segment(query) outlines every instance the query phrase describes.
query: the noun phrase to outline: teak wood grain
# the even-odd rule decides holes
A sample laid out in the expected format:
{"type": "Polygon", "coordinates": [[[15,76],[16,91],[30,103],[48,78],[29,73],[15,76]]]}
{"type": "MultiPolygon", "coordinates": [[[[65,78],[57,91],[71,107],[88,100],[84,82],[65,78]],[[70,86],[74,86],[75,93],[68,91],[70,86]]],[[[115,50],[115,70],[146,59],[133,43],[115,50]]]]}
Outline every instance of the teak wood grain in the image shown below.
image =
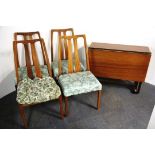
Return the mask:
{"type": "Polygon", "coordinates": [[[151,53],[148,47],[146,46],[129,45],[117,44],[102,43],[92,42],[92,43],[89,48],[99,49],[103,49],[108,50],[116,51],[120,50],[118,51],[122,51],[135,52],[133,53],[137,52],[140,53],[138,52],[145,54],[143,53],[149,54],[147,53],[151,53]]]}
{"type": "Polygon", "coordinates": [[[51,61],[55,60],[54,59],[54,45],[53,47],[54,41],[54,35],[55,33],[58,34],[58,45],[62,47],[59,47],[58,46],[58,50],[56,48],[56,52],[59,51],[60,50],[59,48],[61,48],[61,52],[59,56],[60,59],[61,57],[61,60],[66,59],[68,59],[68,51],[67,44],[66,40],[62,40],[61,38],[62,36],[66,36],[68,32],[69,33],[72,35],[74,35],[74,31],[73,28],[66,28],[64,29],[52,29],[51,32],[51,61]]]}
{"type": "MultiPolygon", "coordinates": [[[[25,65],[28,71],[28,74],[31,70],[32,73],[32,67],[34,66],[35,68],[36,76],[40,78],[42,77],[40,67],[38,56],[35,46],[36,41],[37,42],[40,42],[40,46],[41,44],[43,45],[43,49],[42,53],[44,53],[45,57],[45,63],[47,66],[49,75],[52,76],[52,73],[51,68],[49,62],[47,53],[44,41],[43,39],[35,39],[31,40],[27,40],[13,41],[14,57],[15,67],[16,73],[17,83],[19,82],[19,78],[18,69],[20,68],[19,61],[18,52],[19,54],[18,46],[16,45],[21,44],[25,47],[25,58],[28,59],[29,57],[29,61],[26,60],[26,65],[25,65]],[[32,55],[33,66],[31,63],[30,59],[30,55],[32,55]],[[31,48],[29,50],[28,46],[29,44],[31,48]]],[[[31,73],[30,75],[29,73],[28,76],[29,78],[33,78],[31,73]]]]}
{"type": "Polygon", "coordinates": [[[119,79],[124,80],[128,80],[140,82],[144,82],[149,64],[151,53],[148,48],[149,47],[138,46],[122,45],[112,44],[92,43],[90,47],[89,48],[89,55],[90,69],[96,76],[101,77],[119,79]]]}
{"type": "MultiPolygon", "coordinates": [[[[14,57],[15,69],[16,73],[17,85],[19,82],[19,75],[18,70],[20,67],[18,53],[21,52],[23,52],[23,50],[20,50],[19,52],[18,46],[18,44],[22,44],[23,45],[25,50],[24,54],[25,54],[26,63],[25,67],[27,68],[28,77],[32,79],[34,78],[32,74],[32,67],[36,68],[34,69],[36,77],[42,78],[42,74],[41,72],[40,65],[38,57],[38,52],[36,49],[35,45],[38,41],[40,44],[41,48],[44,59],[44,63],[47,67],[48,72],[49,76],[53,77],[52,76],[52,73],[51,68],[48,57],[47,52],[45,45],[45,43],[43,39],[33,39],[31,35],[28,33],[24,33],[23,40],[17,40],[17,34],[18,36],[17,32],[14,36],[15,41],[13,41],[13,45],[14,57]],[[32,57],[33,64],[32,65],[31,59],[31,55],[32,57]],[[28,41],[27,39],[27,34],[29,37],[28,41]]],[[[28,128],[28,123],[26,119],[25,110],[26,107],[33,105],[36,105],[34,104],[22,104],[20,103],[18,104],[20,116],[23,122],[25,128],[28,128]]],[[[59,98],[60,114],[62,119],[64,118],[62,101],[62,97],[60,94],[59,98]]],[[[21,34],[20,32],[20,35],[23,35],[23,33],[21,34]]]]}
{"type": "MultiPolygon", "coordinates": [[[[29,40],[38,39],[42,39],[39,31],[34,31],[36,32],[15,32],[14,35],[14,39],[15,41],[20,40],[22,39],[19,39],[19,37],[20,35],[23,39],[22,40],[29,40]]],[[[43,55],[44,64],[46,64],[45,61],[45,53],[42,53],[43,55]]],[[[41,43],[41,48],[43,52],[45,50],[42,48],[44,48],[42,44],[41,43]]],[[[28,48],[28,45],[24,45],[25,47],[23,48],[28,48]]],[[[28,50],[26,49],[24,50],[28,52],[28,50]]]]}
{"type": "MultiPolygon", "coordinates": [[[[87,44],[86,37],[83,33],[83,35],[77,35],[67,36],[65,35],[58,38],[61,39],[61,40],[58,45],[59,48],[58,53],[59,62],[58,67],[59,65],[59,70],[58,72],[60,76],[62,73],[62,60],[61,56],[62,48],[62,42],[60,42],[63,40],[66,44],[66,48],[68,53],[67,61],[68,59],[68,73],[72,73],[81,72],[81,67],[80,63],[79,50],[78,39],[82,39],[85,53],[86,61],[86,70],[89,71],[90,69],[89,64],[88,49],[87,44]]],[[[101,103],[101,90],[100,90],[98,91],[97,92],[97,107],[98,111],[100,111],[101,103]]],[[[65,100],[65,114],[67,117],[68,113],[68,97],[64,96],[65,100]]]]}
{"type": "MultiPolygon", "coordinates": [[[[60,39],[64,40],[67,44],[68,57],[67,61],[68,59],[68,73],[79,72],[81,70],[80,61],[79,53],[78,49],[79,51],[78,43],[78,39],[81,38],[83,39],[84,47],[86,58],[86,66],[87,70],[90,70],[89,66],[88,49],[86,40],[86,36],[84,35],[75,35],[73,36],[62,36],[60,39]],[[74,63],[75,67],[74,69],[73,65],[74,63]],[[73,45],[72,43],[73,41],[73,45]]],[[[61,75],[62,67],[62,65],[61,60],[62,60],[60,56],[61,54],[62,45],[60,42],[59,47],[59,52],[58,50],[59,59],[59,75],[61,75]]]]}

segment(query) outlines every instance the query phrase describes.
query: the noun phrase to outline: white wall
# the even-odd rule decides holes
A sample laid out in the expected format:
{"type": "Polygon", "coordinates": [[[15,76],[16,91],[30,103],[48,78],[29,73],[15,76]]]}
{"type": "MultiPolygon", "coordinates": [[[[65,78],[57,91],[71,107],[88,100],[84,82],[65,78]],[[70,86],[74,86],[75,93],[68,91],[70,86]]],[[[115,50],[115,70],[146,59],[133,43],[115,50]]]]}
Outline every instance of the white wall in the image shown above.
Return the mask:
{"type": "MultiPolygon", "coordinates": [[[[61,1],[59,0],[51,2],[47,1],[42,5],[39,0],[37,7],[31,7],[28,2],[24,3],[24,7],[18,8],[18,11],[12,10],[12,13],[16,14],[22,12],[22,15],[18,14],[17,18],[10,18],[10,12],[4,16],[9,19],[13,26],[4,27],[0,27],[0,98],[13,91],[14,89],[14,81],[13,77],[14,65],[13,61],[12,40],[12,36],[14,32],[19,31],[34,31],[39,30],[43,38],[45,39],[48,51],[50,51],[49,39],[50,35],[49,31],[53,28],[58,28],[73,27],[76,33],[84,33],[87,35],[87,39],[88,45],[93,41],[99,42],[116,43],[125,44],[142,45],[149,46],[152,53],[151,61],[146,79],[146,82],[150,83],[155,85],[155,76],[154,72],[155,64],[155,21],[154,19],[155,11],[153,3],[153,0],[99,0],[86,1],[82,0],[75,1],[69,0],[61,1]],[[23,8],[28,8],[29,10],[24,14],[23,8]],[[17,26],[19,25],[27,25],[25,26],[17,26]],[[32,15],[33,10],[34,14],[32,15]],[[29,20],[30,15],[31,19],[29,20]],[[15,21],[17,21],[17,25],[15,21]]],[[[13,2],[10,2],[10,9],[13,2]]],[[[35,4],[31,0],[31,4],[35,4]]]]}

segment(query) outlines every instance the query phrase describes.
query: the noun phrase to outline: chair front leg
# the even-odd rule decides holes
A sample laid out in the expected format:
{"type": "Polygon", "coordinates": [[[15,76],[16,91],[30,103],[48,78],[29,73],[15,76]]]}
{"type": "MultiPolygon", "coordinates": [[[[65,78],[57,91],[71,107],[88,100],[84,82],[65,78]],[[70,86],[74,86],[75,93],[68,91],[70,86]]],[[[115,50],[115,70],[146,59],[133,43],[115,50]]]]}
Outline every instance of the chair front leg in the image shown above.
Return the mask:
{"type": "Polygon", "coordinates": [[[20,116],[24,125],[24,128],[28,128],[28,125],[25,114],[25,107],[24,106],[19,104],[19,106],[18,104],[20,116]]]}
{"type": "Polygon", "coordinates": [[[64,97],[65,99],[65,116],[69,115],[68,114],[68,97],[64,97]]]}
{"type": "Polygon", "coordinates": [[[100,89],[97,93],[97,107],[98,111],[100,111],[101,103],[101,95],[102,91],[100,89]]]}
{"type": "Polygon", "coordinates": [[[62,96],[59,97],[59,102],[60,112],[61,118],[64,119],[63,104],[62,103],[62,96]]]}

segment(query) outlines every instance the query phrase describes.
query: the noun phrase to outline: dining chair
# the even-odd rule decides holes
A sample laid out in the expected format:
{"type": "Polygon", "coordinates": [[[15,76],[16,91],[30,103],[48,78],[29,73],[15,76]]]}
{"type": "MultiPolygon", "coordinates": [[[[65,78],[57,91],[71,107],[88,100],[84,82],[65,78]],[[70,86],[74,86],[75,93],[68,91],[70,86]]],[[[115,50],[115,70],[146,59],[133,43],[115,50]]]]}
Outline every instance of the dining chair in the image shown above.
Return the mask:
{"type": "MultiPolygon", "coordinates": [[[[30,40],[37,39],[41,39],[41,36],[39,31],[35,31],[33,32],[15,32],[14,35],[14,40],[16,41],[21,40],[19,41],[24,40],[30,40]]],[[[40,64],[40,68],[42,72],[42,75],[43,73],[45,77],[46,76],[48,75],[46,69],[47,71],[47,66],[45,60],[45,55],[43,51],[44,51],[42,41],[41,43],[41,49],[43,58],[43,62],[44,62],[41,66],[40,64]]],[[[26,66],[22,66],[18,69],[19,75],[20,80],[24,78],[25,77],[27,77],[27,71],[26,66]]],[[[29,54],[31,53],[27,52],[26,59],[27,59],[26,64],[27,62],[30,63],[31,59],[28,58],[30,57],[29,54]]],[[[29,50],[28,44],[24,44],[24,48],[26,52],[27,51],[29,50]]],[[[33,68],[32,70],[33,74],[35,74],[34,70],[34,66],[32,66],[33,68]]],[[[17,83],[16,80],[15,83],[17,83]]],[[[31,70],[29,70],[30,71],[31,73],[31,70]]]]}
{"type": "MultiPolygon", "coordinates": [[[[68,73],[68,65],[67,67],[68,61],[68,51],[67,44],[66,40],[62,40],[61,37],[64,36],[68,36],[68,35],[72,36],[74,35],[74,31],[73,28],[68,28],[64,29],[52,29],[51,32],[51,63],[53,70],[54,77],[58,77],[58,70],[60,70],[58,63],[58,61],[60,61],[61,59],[62,65],[62,72],[64,73],[68,73]],[[59,46],[55,47],[54,45],[58,45],[61,44],[61,51],[59,57],[60,58],[56,58],[58,57],[59,46]],[[57,37],[55,36],[56,34],[57,36],[57,37]]],[[[80,62],[81,67],[81,71],[84,71],[85,69],[84,65],[81,63],[80,62]]],[[[75,67],[75,64],[73,64],[73,67],[75,67]]]]}
{"type": "Polygon", "coordinates": [[[92,92],[97,91],[97,108],[99,112],[101,105],[101,98],[102,86],[100,82],[97,79],[91,72],[89,67],[88,50],[86,40],[86,36],[84,35],[75,35],[73,36],[62,36],[61,39],[64,40],[65,40],[67,47],[66,45],[68,52],[68,73],[63,73],[62,71],[61,52],[62,45],[60,42],[59,47],[59,51],[58,55],[59,59],[59,74],[58,81],[62,90],[64,98],[65,98],[65,113],[67,116],[68,112],[68,97],[73,95],[77,95],[79,94],[92,92]],[[80,61],[79,52],[79,48],[78,41],[79,39],[83,39],[82,40],[84,47],[86,63],[86,71],[81,71],[80,61]],[[72,65],[75,64],[75,67],[72,65]]]}
{"type": "Polygon", "coordinates": [[[42,39],[35,39],[31,40],[26,40],[16,41],[18,40],[13,41],[14,60],[17,83],[17,95],[16,99],[18,103],[19,110],[20,116],[24,125],[25,128],[28,128],[28,123],[25,114],[25,108],[33,105],[41,103],[45,103],[47,101],[52,100],[59,99],[59,101],[60,113],[62,120],[64,116],[63,111],[62,98],[60,88],[52,77],[52,72],[47,53],[44,40],[42,39]],[[21,76],[21,67],[22,67],[20,63],[19,54],[21,54],[25,55],[25,64],[26,74],[23,76],[21,76]],[[40,62],[38,56],[38,54],[43,55],[44,59],[44,63],[46,67],[41,70],[40,66],[40,62]],[[39,54],[38,45],[41,49],[40,53],[39,54]],[[36,43],[38,46],[36,48],[36,43]]]}

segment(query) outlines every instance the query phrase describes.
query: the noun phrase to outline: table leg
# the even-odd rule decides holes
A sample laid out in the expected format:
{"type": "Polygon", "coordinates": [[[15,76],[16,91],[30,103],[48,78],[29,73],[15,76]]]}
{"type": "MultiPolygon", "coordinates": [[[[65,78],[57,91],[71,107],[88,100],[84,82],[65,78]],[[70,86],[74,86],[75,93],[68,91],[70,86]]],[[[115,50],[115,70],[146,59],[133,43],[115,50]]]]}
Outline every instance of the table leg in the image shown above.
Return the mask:
{"type": "Polygon", "coordinates": [[[134,86],[131,92],[134,94],[138,94],[139,93],[141,88],[142,82],[137,82],[137,80],[134,84],[134,86]]]}

